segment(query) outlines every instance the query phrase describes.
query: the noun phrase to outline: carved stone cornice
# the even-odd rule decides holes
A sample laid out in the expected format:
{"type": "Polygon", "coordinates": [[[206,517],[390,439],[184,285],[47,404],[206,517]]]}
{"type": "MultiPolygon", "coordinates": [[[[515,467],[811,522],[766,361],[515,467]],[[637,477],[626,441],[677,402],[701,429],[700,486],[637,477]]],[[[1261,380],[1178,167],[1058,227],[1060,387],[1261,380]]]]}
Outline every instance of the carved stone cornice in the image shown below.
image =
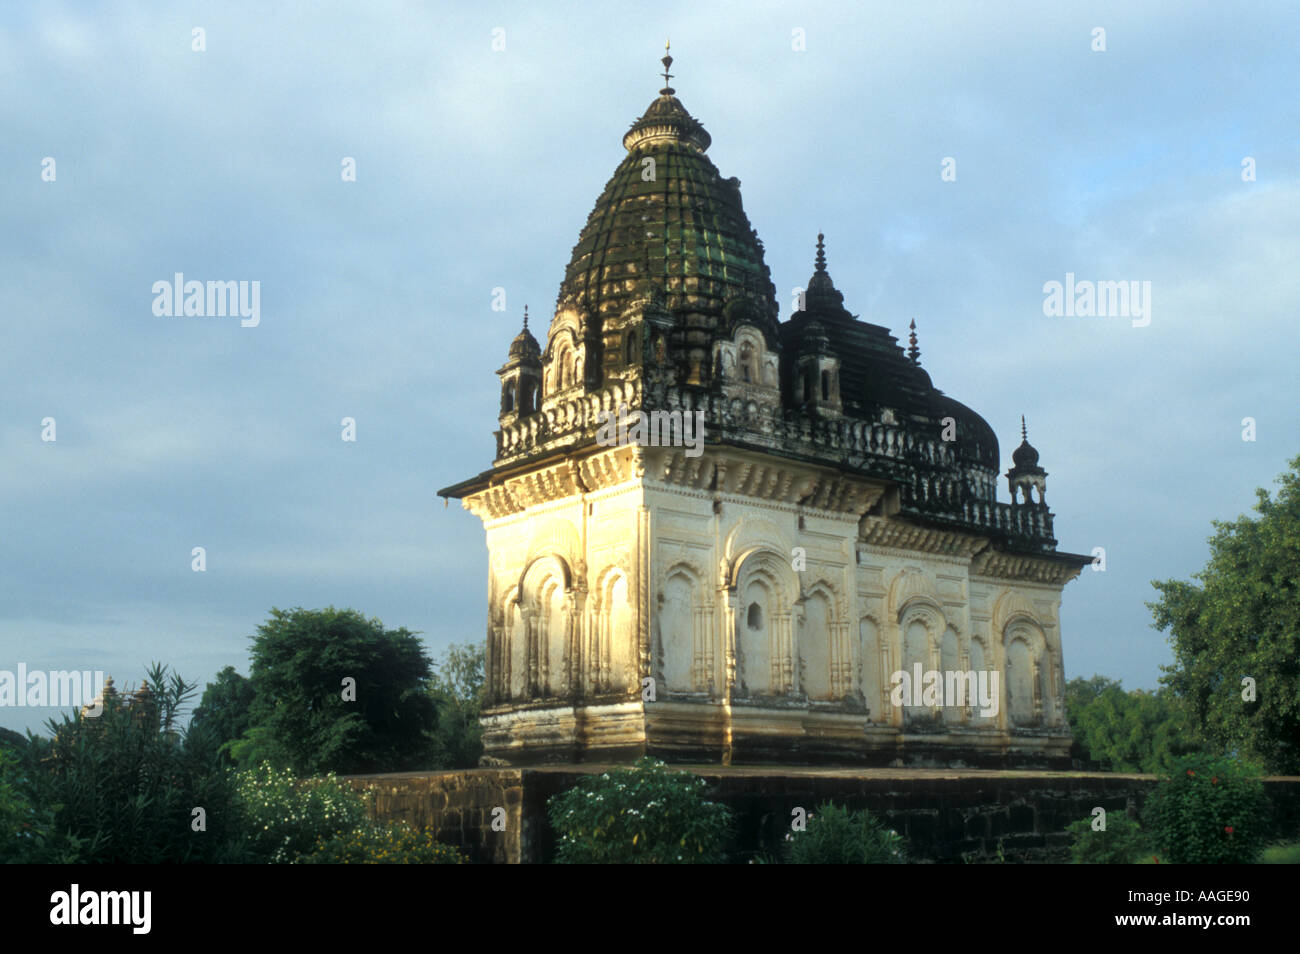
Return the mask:
{"type": "Polygon", "coordinates": [[[968,560],[983,547],[987,545],[987,539],[955,531],[917,525],[894,519],[867,516],[861,522],[858,543],[863,546],[899,550],[917,551],[968,560]]]}
{"type": "Polygon", "coordinates": [[[759,499],[769,504],[838,513],[862,514],[871,509],[885,492],[885,484],[794,461],[714,446],[699,456],[689,456],[680,448],[646,448],[647,475],[661,483],[692,490],[709,490],[725,498],[759,499]]]}
{"type": "Polygon", "coordinates": [[[642,465],[642,449],[631,444],[589,455],[579,460],[566,459],[534,470],[509,476],[479,492],[463,497],[464,508],[487,521],[522,512],[528,508],[610,488],[634,479],[642,465]]]}
{"type": "Polygon", "coordinates": [[[995,550],[990,548],[978,554],[971,563],[970,573],[973,578],[977,576],[1001,580],[1011,580],[1059,585],[1063,585],[1078,576],[1082,568],[1077,562],[995,550]]]}

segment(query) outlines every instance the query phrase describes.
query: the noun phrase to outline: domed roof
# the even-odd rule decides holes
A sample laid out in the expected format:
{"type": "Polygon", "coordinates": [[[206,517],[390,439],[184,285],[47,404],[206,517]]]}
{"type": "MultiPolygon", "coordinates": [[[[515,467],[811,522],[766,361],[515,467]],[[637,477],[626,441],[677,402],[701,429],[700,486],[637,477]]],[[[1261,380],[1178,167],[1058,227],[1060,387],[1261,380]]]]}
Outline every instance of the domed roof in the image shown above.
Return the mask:
{"type": "Polygon", "coordinates": [[[528,329],[528,309],[525,305],[522,330],[512,341],[509,350],[509,359],[539,359],[541,353],[539,344],[535,338],[528,329]]]}
{"type": "Polygon", "coordinates": [[[1019,468],[1030,467],[1037,465],[1039,457],[1038,452],[1026,440],[1022,440],[1022,442],[1013,453],[1012,457],[1014,465],[1019,468]]]}
{"type": "Polygon", "coordinates": [[[510,358],[535,357],[540,357],[540,345],[529,330],[525,327],[513,340],[509,349],[510,358]]]}
{"type": "Polygon", "coordinates": [[[888,328],[857,319],[844,306],[842,293],[836,289],[827,270],[824,237],[819,233],[814,273],[804,294],[803,308],[779,326],[783,347],[796,355],[821,350],[823,340],[840,360],[840,391],[846,415],[870,417],[881,408],[891,408],[910,418],[928,421],[939,428],[944,418],[953,417],[957,423],[956,443],[964,457],[996,472],[999,464],[999,444],[992,428],[977,412],[939,391],[920,364],[914,324],[910,350],[906,353],[888,328]]]}
{"type": "Polygon", "coordinates": [[[1022,442],[1012,454],[1012,458],[1015,469],[1020,470],[1038,470],[1039,453],[1027,440],[1027,429],[1023,415],[1022,417],[1022,442]]]}
{"type": "Polygon", "coordinates": [[[597,200],[574,247],[557,298],[557,311],[570,306],[597,320],[620,314],[644,294],[647,279],[662,288],[668,310],[701,314],[721,325],[724,305],[738,296],[758,300],[765,329],[776,338],[776,293],[758,237],[742,207],[739,179],[724,177],[705,154],[711,138],[675,96],[672,87],[665,87],[622,139],[627,152],[597,200]]]}

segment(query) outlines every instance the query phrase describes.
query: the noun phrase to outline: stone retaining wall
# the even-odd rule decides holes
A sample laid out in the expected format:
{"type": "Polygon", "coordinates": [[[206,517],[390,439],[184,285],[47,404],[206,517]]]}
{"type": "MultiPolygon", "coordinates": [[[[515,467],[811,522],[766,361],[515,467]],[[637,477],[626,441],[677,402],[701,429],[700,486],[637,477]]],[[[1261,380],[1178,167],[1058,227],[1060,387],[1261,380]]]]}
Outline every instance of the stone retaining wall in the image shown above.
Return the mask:
{"type": "MultiPolygon", "coordinates": [[[[743,856],[758,851],[776,852],[789,828],[794,807],[812,812],[823,800],[873,811],[906,837],[914,860],[932,862],[991,861],[1001,856],[1008,862],[1064,862],[1069,839],[1064,827],[1100,806],[1110,813],[1137,811],[1156,780],[1151,776],[1102,773],[917,769],[876,769],[674,766],[703,776],[710,784],[708,797],[731,806],[737,817],[736,849],[743,856]]],[[[348,779],[354,786],[375,791],[375,816],[433,828],[439,841],[462,848],[476,863],[543,863],[553,859],[555,840],[546,815],[547,798],[574,785],[583,775],[607,770],[611,765],[572,765],[359,776],[348,779]]],[[[1274,778],[1265,782],[1275,810],[1274,824],[1281,835],[1300,837],[1300,778],[1274,778]]]]}

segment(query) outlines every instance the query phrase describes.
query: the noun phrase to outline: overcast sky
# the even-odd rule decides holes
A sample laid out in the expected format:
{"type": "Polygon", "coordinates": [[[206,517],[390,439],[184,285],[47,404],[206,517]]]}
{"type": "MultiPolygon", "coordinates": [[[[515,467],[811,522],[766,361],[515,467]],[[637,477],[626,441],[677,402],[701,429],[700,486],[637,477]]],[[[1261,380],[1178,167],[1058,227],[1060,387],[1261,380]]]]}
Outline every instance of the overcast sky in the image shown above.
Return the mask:
{"type": "MultiPolygon", "coordinates": [[[[1107,549],[1106,573],[1088,571],[1066,587],[1062,615],[1066,676],[1106,675],[1151,688],[1171,653],[1146,610],[1153,579],[1189,576],[1205,563],[1211,521],[1240,515],[1300,451],[1296,315],[1300,292],[1299,16],[1290,4],[1124,3],[1105,4],[979,3],[630,3],[593,13],[583,4],[313,4],[207,3],[5,4],[0,10],[0,191],[4,332],[0,361],[0,669],[101,669],[132,683],[154,659],[203,684],[227,664],[247,672],[249,638],[272,608],[347,606],[422,633],[431,652],[484,636],[487,569],[481,522],[434,492],[491,465],[500,367],[527,302],[543,328],[579,230],[622,154],[621,136],[657,94],[664,36],[671,36],[677,95],[714,137],[709,155],[725,176],[737,176],[788,318],[792,290],[811,276],[816,232],[825,231],[830,272],[853,312],[902,336],[915,317],[924,364],[937,387],[980,412],[998,432],[1005,472],[1025,413],[1044,467],[1062,550],[1107,549]],[[186,279],[260,281],[260,321],[154,315],[154,284],[186,279]],[[1151,320],[1044,316],[1044,285],[1080,279],[1151,282],[1151,320]],[[356,419],[356,442],[341,440],[342,418],[356,419]],[[206,572],[190,569],[195,546],[206,548],[206,572]],[[356,160],[356,182],[342,181],[343,157],[356,160]],[[506,312],[491,310],[496,286],[506,288],[506,312]],[[1256,419],[1256,441],[1242,440],[1244,417],[1256,419]],[[56,441],[42,441],[43,419],[55,418],[56,441]],[[955,159],[956,181],[942,180],[944,158],[955,159]]],[[[0,726],[38,728],[53,710],[0,709],[0,726]]]]}

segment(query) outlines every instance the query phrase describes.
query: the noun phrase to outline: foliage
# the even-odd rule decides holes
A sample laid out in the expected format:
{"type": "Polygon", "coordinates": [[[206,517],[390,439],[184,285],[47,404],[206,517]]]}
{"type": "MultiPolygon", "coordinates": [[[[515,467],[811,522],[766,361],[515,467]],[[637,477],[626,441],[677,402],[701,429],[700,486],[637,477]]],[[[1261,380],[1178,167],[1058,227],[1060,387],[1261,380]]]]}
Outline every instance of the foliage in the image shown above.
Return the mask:
{"type": "Polygon", "coordinates": [[[1155,773],[1169,769],[1177,758],[1196,750],[1184,706],[1168,688],[1150,692],[1142,690],[1124,691],[1120,682],[1095,674],[1091,679],[1074,678],[1067,683],[1065,697],[1067,717],[1076,742],[1094,759],[1111,771],[1155,773]]]}
{"type": "Polygon", "coordinates": [[[197,749],[202,746],[220,754],[221,761],[226,764],[234,764],[228,750],[231,744],[242,737],[250,727],[250,711],[254,695],[251,681],[237,672],[232,666],[227,666],[217,674],[216,680],[208,684],[198,705],[194,711],[187,733],[187,743],[197,749]]]}
{"type": "Polygon", "coordinates": [[[573,788],[550,798],[548,805],[551,822],[560,839],[556,860],[561,863],[719,863],[724,861],[732,815],[725,806],[704,800],[705,779],[669,769],[663,762],[645,756],[629,767],[585,777],[573,788]]]}
{"type": "Polygon", "coordinates": [[[245,832],[242,848],[247,858],[253,862],[290,863],[314,851],[321,842],[361,828],[369,823],[369,797],[331,774],[318,778],[299,779],[291,770],[277,770],[266,763],[252,770],[239,772],[237,776],[239,803],[245,832]]]}
{"type": "Polygon", "coordinates": [[[483,644],[454,644],[441,656],[431,677],[429,691],[437,709],[438,716],[431,747],[431,765],[443,768],[472,768],[477,766],[483,751],[479,718],[481,712],[485,662],[483,644]]]}
{"type": "Polygon", "coordinates": [[[79,843],[82,861],[104,863],[211,862],[227,859],[237,823],[231,779],[207,752],[190,749],[180,726],[184,707],[197,688],[155,663],[138,693],[115,694],[106,690],[100,716],[65,715],[48,723],[52,739],[32,737],[23,757],[33,803],[49,808],[53,815],[53,836],[65,844],[79,843]]]}
{"type": "Polygon", "coordinates": [[[1244,515],[1231,522],[1214,521],[1215,533],[1209,540],[1211,555],[1206,567],[1194,576],[1200,585],[1174,580],[1153,583],[1161,598],[1151,605],[1157,629],[1168,630],[1176,661],[1161,678],[1187,705],[1191,722],[1216,751],[1237,753],[1278,774],[1300,774],[1300,459],[1290,461],[1291,471],[1278,478],[1281,488],[1274,499],[1263,489],[1257,489],[1256,519],[1244,515]],[[1244,698],[1244,677],[1255,679],[1255,701],[1244,698]]]}
{"type": "Polygon", "coordinates": [[[1269,846],[1263,851],[1259,858],[1259,863],[1266,864],[1300,864],[1300,842],[1279,842],[1269,846]]]}
{"type": "Polygon", "coordinates": [[[808,815],[806,828],[786,835],[787,858],[791,864],[861,864],[906,863],[905,840],[865,810],[855,811],[825,802],[808,815]]]}
{"type": "Polygon", "coordinates": [[[1270,807],[1258,769],[1234,759],[1201,756],[1179,759],[1172,772],[1161,780],[1145,803],[1143,821],[1160,861],[1176,863],[1222,864],[1251,862],[1260,854],[1269,836],[1270,807]]]}
{"type": "Polygon", "coordinates": [[[76,838],[56,832],[53,808],[46,806],[36,807],[29,793],[29,778],[19,755],[0,745],[0,863],[73,863],[79,860],[80,844],[76,838]]]}
{"type": "Polygon", "coordinates": [[[403,822],[387,825],[367,824],[329,838],[321,838],[312,852],[299,858],[299,863],[310,864],[464,864],[468,860],[456,848],[441,844],[434,840],[432,832],[417,830],[403,822]]]}
{"type": "Polygon", "coordinates": [[[1121,813],[1107,813],[1106,830],[1092,830],[1093,818],[1081,819],[1070,824],[1066,830],[1072,835],[1071,860],[1077,864],[1134,864],[1149,853],[1148,839],[1138,823],[1121,813]]]}
{"type": "Polygon", "coordinates": [[[230,750],[241,766],[250,767],[264,761],[305,774],[399,771],[424,767],[436,716],[435,704],[428,692],[429,661],[416,635],[406,629],[386,630],[378,619],[367,619],[356,611],[330,608],[318,611],[274,609],[254,638],[250,679],[254,693],[250,714],[250,728],[230,750]]]}

